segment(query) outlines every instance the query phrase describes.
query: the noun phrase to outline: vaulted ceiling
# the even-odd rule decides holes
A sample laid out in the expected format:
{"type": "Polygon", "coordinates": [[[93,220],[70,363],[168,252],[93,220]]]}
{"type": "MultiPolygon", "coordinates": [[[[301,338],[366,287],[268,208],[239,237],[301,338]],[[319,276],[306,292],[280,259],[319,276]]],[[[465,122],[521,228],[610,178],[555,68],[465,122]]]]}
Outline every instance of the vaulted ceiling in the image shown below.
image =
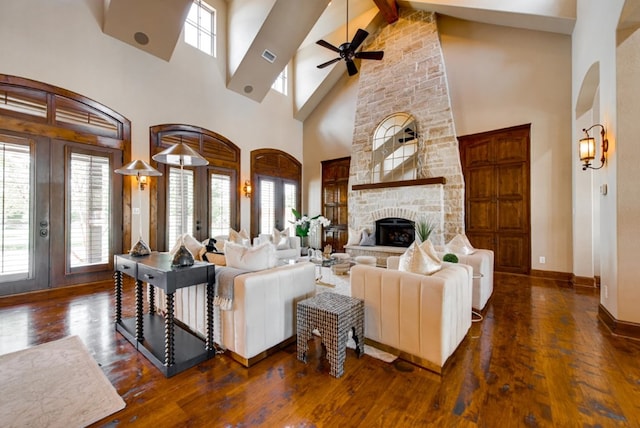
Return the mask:
{"type": "MultiPolygon", "coordinates": [[[[337,81],[347,75],[344,61],[339,61],[323,69],[315,67],[336,57],[337,53],[315,44],[320,38],[336,46],[352,39],[357,29],[361,28],[371,33],[382,26],[393,23],[398,18],[398,7],[431,11],[467,20],[534,30],[571,34],[576,16],[576,0],[327,0],[226,0],[226,12],[219,11],[219,18],[226,19],[226,33],[222,38],[226,43],[227,88],[261,103],[273,82],[288,63],[293,65],[290,75],[293,83],[293,108],[295,117],[303,121],[337,81]],[[272,62],[262,57],[265,50],[276,56],[272,62]]],[[[192,0],[110,0],[105,5],[103,32],[169,62],[180,36],[183,24],[192,0]]]]}

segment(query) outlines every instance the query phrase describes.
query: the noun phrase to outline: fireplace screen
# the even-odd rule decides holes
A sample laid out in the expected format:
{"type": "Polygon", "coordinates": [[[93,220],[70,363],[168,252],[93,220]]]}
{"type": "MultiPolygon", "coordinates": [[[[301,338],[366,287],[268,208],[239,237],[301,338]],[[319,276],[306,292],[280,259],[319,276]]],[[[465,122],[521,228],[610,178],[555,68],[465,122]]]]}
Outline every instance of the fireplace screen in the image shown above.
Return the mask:
{"type": "Polygon", "coordinates": [[[376,245],[402,247],[409,247],[415,238],[415,229],[414,222],[403,218],[384,218],[376,221],[376,245]]]}

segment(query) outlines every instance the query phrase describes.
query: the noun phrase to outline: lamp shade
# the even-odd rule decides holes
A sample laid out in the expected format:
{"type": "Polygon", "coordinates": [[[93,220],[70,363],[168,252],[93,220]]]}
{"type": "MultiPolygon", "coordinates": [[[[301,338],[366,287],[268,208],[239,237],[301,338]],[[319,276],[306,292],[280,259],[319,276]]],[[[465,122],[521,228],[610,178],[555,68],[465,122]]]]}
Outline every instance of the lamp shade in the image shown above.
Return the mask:
{"type": "Polygon", "coordinates": [[[208,161],[194,150],[186,144],[181,142],[174,145],[156,154],[152,157],[155,161],[166,164],[174,165],[197,166],[207,165],[208,161]]]}
{"type": "Polygon", "coordinates": [[[146,162],[142,160],[135,160],[115,170],[115,172],[122,175],[139,176],[159,176],[163,174],[146,162]]]}
{"type": "Polygon", "coordinates": [[[595,139],[591,137],[584,137],[579,142],[579,154],[581,162],[587,162],[593,160],[595,157],[595,139]]]}

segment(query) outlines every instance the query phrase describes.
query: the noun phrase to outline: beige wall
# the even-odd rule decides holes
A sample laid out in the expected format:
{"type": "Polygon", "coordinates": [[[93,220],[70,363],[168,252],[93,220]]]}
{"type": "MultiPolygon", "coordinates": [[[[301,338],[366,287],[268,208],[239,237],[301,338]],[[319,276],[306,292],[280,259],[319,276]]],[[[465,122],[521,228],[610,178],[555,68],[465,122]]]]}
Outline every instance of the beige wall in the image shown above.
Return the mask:
{"type": "MultiPolygon", "coordinates": [[[[591,115],[592,121],[596,120],[607,128],[607,134],[609,141],[609,153],[606,166],[598,171],[579,171],[578,158],[574,157],[576,207],[585,200],[593,207],[598,206],[599,222],[592,227],[598,230],[599,239],[591,244],[598,249],[601,284],[601,303],[614,317],[619,318],[619,303],[624,295],[620,294],[618,256],[619,217],[617,210],[619,192],[617,175],[619,158],[617,151],[618,142],[617,135],[618,123],[616,93],[616,28],[624,0],[615,0],[604,3],[594,0],[578,0],[577,19],[572,38],[572,110],[575,111],[583,84],[591,67],[595,64],[599,67],[599,76],[597,96],[593,103],[592,110],[586,116],[591,115]],[[607,184],[608,190],[607,195],[599,195],[593,190],[602,184],[607,184]],[[600,29],[597,33],[593,31],[594,25],[600,29]],[[583,186],[586,179],[588,186],[583,186]]],[[[589,122],[589,118],[574,117],[573,134],[573,141],[577,142],[582,135],[581,130],[589,122]]],[[[583,236],[577,232],[576,247],[589,246],[588,233],[583,236]]],[[[577,220],[574,224],[574,229],[579,224],[577,220]]],[[[640,317],[634,315],[638,321],[640,317]]]]}
{"type": "MultiPolygon", "coordinates": [[[[448,18],[440,18],[439,27],[457,135],[464,135],[528,123],[531,123],[532,235],[532,268],[560,272],[572,272],[571,224],[571,161],[573,153],[571,126],[571,42],[568,36],[474,23],[448,18]],[[546,257],[546,264],[542,265],[538,262],[540,256],[546,257]]],[[[348,153],[352,140],[353,122],[347,124],[346,117],[333,109],[348,103],[355,105],[356,92],[350,84],[346,92],[344,86],[337,86],[304,123],[305,153],[305,182],[311,184],[320,180],[319,160],[341,157],[348,153]],[[329,142],[333,149],[318,153],[315,148],[329,142]],[[331,136],[327,139],[326,129],[333,129],[331,136]]],[[[320,196],[319,187],[308,186],[308,208],[319,207],[320,196]]]]}
{"type": "MultiPolygon", "coordinates": [[[[162,60],[102,33],[103,0],[52,1],[48,0],[21,0],[17,1],[2,1],[0,8],[0,73],[25,77],[57,86],[82,94],[114,109],[128,118],[132,124],[132,157],[149,160],[149,126],[165,123],[182,123],[200,126],[223,135],[242,149],[240,183],[249,178],[251,150],[268,147],[283,150],[302,160],[302,124],[292,117],[291,100],[272,90],[260,104],[226,89],[226,77],[223,59],[214,59],[187,45],[180,40],[170,61],[162,60]]],[[[241,227],[249,228],[249,199],[241,198],[241,227]]],[[[220,22],[218,52],[222,57],[225,53],[224,22],[223,18],[220,22]]],[[[148,192],[144,192],[142,213],[144,225],[148,219],[148,192]]],[[[209,1],[224,18],[226,2],[219,0],[209,1]]],[[[138,218],[134,216],[132,236],[137,240],[138,230],[138,218]]],[[[148,231],[144,229],[143,237],[148,240],[148,231]]],[[[136,192],[132,204],[137,205],[136,192]]]]}

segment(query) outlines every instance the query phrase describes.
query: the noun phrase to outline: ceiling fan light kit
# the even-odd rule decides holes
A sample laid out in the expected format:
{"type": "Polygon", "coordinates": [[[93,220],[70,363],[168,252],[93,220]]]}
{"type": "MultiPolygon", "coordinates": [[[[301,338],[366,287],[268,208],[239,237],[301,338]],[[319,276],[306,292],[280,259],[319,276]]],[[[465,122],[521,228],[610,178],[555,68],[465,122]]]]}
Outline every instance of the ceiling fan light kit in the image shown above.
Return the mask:
{"type": "MultiPolygon", "coordinates": [[[[383,51],[367,51],[355,52],[357,50],[369,34],[368,32],[362,29],[358,29],[351,42],[347,41],[338,47],[335,46],[321,39],[316,42],[317,44],[333,51],[339,54],[340,56],[317,66],[317,68],[321,69],[343,59],[345,60],[349,77],[359,73],[353,59],[382,60],[384,53],[383,51]]],[[[347,2],[346,37],[348,41],[348,24],[349,20],[348,15],[348,0],[347,2]]]]}

